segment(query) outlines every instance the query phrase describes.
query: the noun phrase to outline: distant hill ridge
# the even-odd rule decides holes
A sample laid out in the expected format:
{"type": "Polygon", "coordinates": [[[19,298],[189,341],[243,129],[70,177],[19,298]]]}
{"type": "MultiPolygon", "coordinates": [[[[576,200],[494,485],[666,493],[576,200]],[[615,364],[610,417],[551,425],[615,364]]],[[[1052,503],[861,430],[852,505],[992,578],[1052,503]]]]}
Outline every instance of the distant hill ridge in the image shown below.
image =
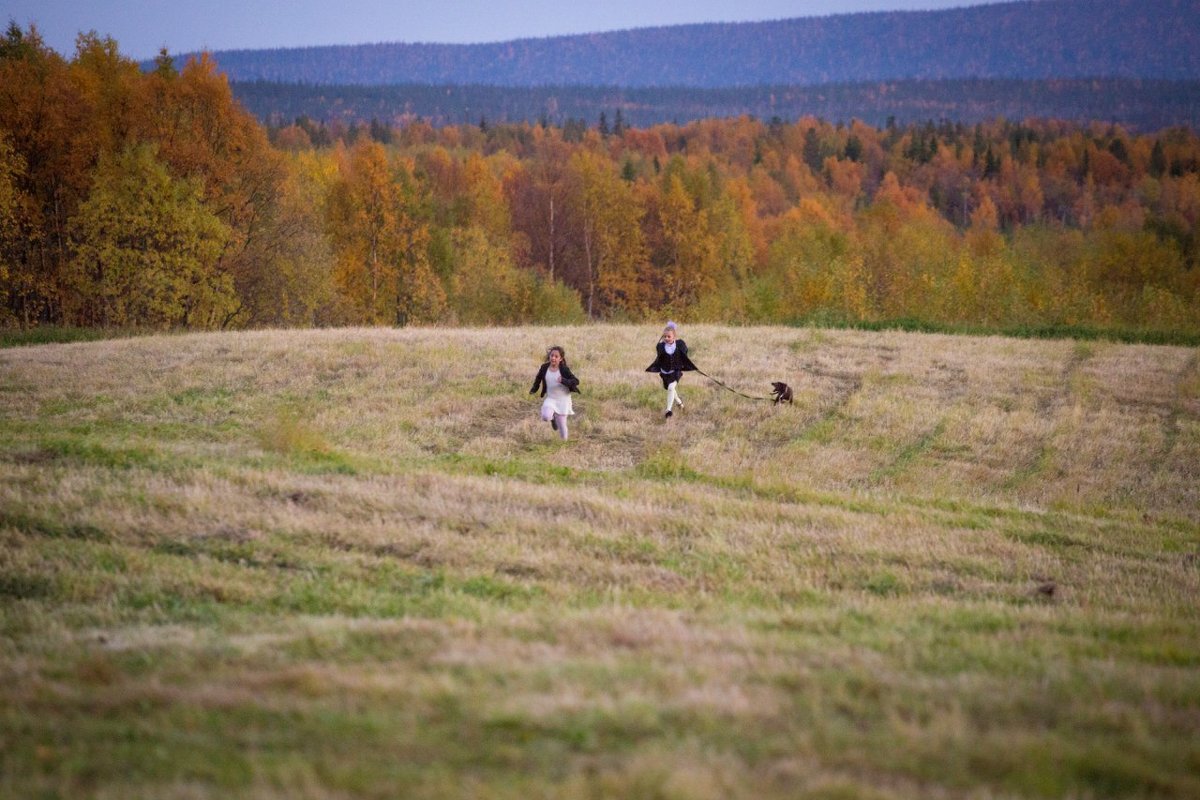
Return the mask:
{"type": "Polygon", "coordinates": [[[236,81],[270,81],[322,85],[463,84],[504,86],[584,85],[633,87],[664,86],[708,88],[768,85],[809,85],[914,79],[1004,78],[1030,80],[1102,77],[1177,80],[1200,79],[1200,0],[1029,0],[935,11],[875,12],[761,22],[697,24],[471,45],[387,43],[283,49],[218,51],[214,55],[220,68],[236,81]]]}

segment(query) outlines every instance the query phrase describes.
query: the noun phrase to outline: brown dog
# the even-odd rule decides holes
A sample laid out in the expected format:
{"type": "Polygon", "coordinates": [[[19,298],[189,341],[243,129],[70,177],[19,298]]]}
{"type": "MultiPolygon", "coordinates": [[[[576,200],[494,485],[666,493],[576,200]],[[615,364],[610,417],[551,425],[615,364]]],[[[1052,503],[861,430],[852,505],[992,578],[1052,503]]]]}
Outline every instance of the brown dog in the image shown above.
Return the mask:
{"type": "Polygon", "coordinates": [[[785,383],[781,382],[772,382],[773,389],[772,394],[775,405],[781,402],[793,403],[793,389],[785,383]]]}

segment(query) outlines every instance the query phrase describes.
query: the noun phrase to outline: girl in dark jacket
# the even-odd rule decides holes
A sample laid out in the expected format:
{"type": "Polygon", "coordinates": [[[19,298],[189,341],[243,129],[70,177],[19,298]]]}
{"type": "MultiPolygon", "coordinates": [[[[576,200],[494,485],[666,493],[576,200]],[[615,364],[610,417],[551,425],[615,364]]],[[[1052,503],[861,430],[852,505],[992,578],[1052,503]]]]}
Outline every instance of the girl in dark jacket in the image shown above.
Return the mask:
{"type": "Polygon", "coordinates": [[[541,387],[541,395],[544,399],[541,409],[542,419],[550,422],[552,428],[558,432],[562,440],[567,440],[568,434],[567,417],[574,414],[572,406],[571,392],[578,392],[579,381],[572,373],[565,360],[565,352],[561,346],[552,346],[547,351],[547,360],[541,365],[529,394],[535,394],[541,387]]]}
{"type": "Polygon", "coordinates": [[[668,321],[661,338],[656,347],[656,359],[645,371],[659,373],[667,395],[665,418],[672,418],[674,405],[683,406],[683,402],[678,395],[677,386],[683,371],[692,371],[697,369],[689,359],[687,345],[683,340],[677,338],[677,325],[672,321],[668,321]]]}

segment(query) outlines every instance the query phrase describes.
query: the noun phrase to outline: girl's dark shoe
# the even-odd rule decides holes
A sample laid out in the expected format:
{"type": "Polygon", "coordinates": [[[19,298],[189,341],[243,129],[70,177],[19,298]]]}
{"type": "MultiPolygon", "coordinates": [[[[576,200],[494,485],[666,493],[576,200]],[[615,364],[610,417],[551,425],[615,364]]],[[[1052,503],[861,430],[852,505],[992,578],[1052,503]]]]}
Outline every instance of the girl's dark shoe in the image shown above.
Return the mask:
{"type": "Polygon", "coordinates": [[[671,418],[673,415],[673,411],[669,410],[665,412],[665,418],[671,418]]]}
{"type": "Polygon", "coordinates": [[[558,424],[556,419],[551,419],[550,424],[553,430],[557,431],[558,429],[558,424]]]}

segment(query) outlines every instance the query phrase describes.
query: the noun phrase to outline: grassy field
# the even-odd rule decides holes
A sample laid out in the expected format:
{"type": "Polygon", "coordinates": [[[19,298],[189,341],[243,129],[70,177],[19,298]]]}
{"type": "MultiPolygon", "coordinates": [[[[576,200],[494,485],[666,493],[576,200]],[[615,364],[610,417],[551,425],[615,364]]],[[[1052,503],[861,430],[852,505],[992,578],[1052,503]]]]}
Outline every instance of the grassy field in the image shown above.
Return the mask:
{"type": "Polygon", "coordinates": [[[744,400],[691,374],[681,387],[687,409],[664,422],[660,382],[646,373],[657,329],[613,326],[566,329],[314,331],[179,335],[0,349],[0,798],[1073,798],[1200,797],[1200,350],[1194,348],[856,331],[695,326],[682,331],[700,367],[752,394],[784,379],[797,391],[793,407],[744,400]],[[583,385],[569,443],[559,442],[527,393],[545,345],[561,343],[583,385]]]}

